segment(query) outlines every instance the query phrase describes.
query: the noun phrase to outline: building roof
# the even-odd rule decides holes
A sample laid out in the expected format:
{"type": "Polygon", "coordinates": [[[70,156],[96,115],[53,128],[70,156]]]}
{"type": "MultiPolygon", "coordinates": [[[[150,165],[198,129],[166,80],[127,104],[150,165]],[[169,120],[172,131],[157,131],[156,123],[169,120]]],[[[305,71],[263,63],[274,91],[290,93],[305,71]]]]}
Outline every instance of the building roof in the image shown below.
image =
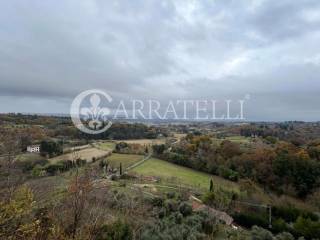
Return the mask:
{"type": "Polygon", "coordinates": [[[36,148],[41,146],[39,145],[30,145],[26,147],[30,148],[36,148]]]}

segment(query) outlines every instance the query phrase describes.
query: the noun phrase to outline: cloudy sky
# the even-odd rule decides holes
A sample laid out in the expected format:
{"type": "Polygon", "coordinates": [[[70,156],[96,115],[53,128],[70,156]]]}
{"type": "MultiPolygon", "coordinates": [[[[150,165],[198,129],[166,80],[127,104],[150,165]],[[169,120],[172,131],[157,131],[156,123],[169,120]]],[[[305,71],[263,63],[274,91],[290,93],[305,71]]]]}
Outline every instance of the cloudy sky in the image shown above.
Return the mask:
{"type": "Polygon", "coordinates": [[[57,1],[53,0],[1,0],[0,5],[0,112],[68,113],[73,98],[82,91],[95,88],[103,89],[115,98],[150,98],[162,101],[170,99],[240,99],[249,94],[251,98],[246,106],[246,117],[250,120],[304,120],[311,121],[320,120],[320,0],[314,0],[194,0],[190,1],[184,0],[171,1],[167,0],[82,0],[57,1]]]}

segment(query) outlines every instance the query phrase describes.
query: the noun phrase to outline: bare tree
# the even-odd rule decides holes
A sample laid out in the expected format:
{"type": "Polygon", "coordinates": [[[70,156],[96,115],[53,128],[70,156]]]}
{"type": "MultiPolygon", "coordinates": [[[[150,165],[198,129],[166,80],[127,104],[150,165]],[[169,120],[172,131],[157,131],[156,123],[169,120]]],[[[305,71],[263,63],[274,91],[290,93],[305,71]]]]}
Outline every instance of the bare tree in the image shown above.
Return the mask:
{"type": "Polygon", "coordinates": [[[69,233],[74,240],[76,237],[77,231],[79,227],[84,214],[84,212],[87,207],[89,199],[89,195],[93,188],[91,179],[89,171],[84,171],[84,174],[80,175],[79,169],[77,168],[74,176],[68,187],[68,200],[70,207],[70,211],[71,223],[69,229],[69,233]]]}
{"type": "Polygon", "coordinates": [[[5,199],[9,200],[12,196],[13,193],[20,184],[22,180],[21,177],[22,177],[20,173],[14,174],[18,171],[15,167],[16,158],[19,153],[21,153],[19,137],[18,134],[11,130],[3,130],[0,134],[0,168],[1,176],[5,179],[1,180],[1,187],[3,190],[3,194],[1,194],[5,199]]]}

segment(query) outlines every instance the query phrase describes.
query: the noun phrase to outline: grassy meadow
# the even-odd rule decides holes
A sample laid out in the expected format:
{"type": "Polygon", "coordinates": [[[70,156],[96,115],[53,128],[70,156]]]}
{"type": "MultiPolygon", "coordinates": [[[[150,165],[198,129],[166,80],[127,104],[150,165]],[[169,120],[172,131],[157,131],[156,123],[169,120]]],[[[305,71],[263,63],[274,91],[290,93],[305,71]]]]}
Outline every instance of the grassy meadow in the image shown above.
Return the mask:
{"type": "Polygon", "coordinates": [[[113,153],[111,156],[107,157],[107,160],[112,167],[119,167],[120,163],[122,164],[123,169],[124,169],[139,161],[143,159],[144,156],[143,155],[125,154],[121,154],[113,153]]]}
{"type": "Polygon", "coordinates": [[[208,174],[174,164],[155,158],[151,158],[141,165],[138,166],[132,170],[132,171],[142,175],[152,176],[156,176],[161,178],[162,180],[171,182],[172,181],[176,181],[182,184],[189,185],[203,189],[208,189],[209,187],[210,179],[212,179],[215,186],[225,187],[231,190],[237,191],[239,190],[237,184],[223,179],[219,177],[208,174]]]}

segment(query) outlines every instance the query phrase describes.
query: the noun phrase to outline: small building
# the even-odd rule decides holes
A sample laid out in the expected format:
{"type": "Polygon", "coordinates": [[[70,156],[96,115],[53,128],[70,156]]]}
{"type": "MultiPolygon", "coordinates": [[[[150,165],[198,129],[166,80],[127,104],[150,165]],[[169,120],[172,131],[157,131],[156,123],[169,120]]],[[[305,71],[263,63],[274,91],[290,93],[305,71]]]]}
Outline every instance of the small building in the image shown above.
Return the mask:
{"type": "Polygon", "coordinates": [[[27,146],[27,152],[34,153],[39,153],[40,151],[40,145],[30,145],[32,146],[27,146]]]}

